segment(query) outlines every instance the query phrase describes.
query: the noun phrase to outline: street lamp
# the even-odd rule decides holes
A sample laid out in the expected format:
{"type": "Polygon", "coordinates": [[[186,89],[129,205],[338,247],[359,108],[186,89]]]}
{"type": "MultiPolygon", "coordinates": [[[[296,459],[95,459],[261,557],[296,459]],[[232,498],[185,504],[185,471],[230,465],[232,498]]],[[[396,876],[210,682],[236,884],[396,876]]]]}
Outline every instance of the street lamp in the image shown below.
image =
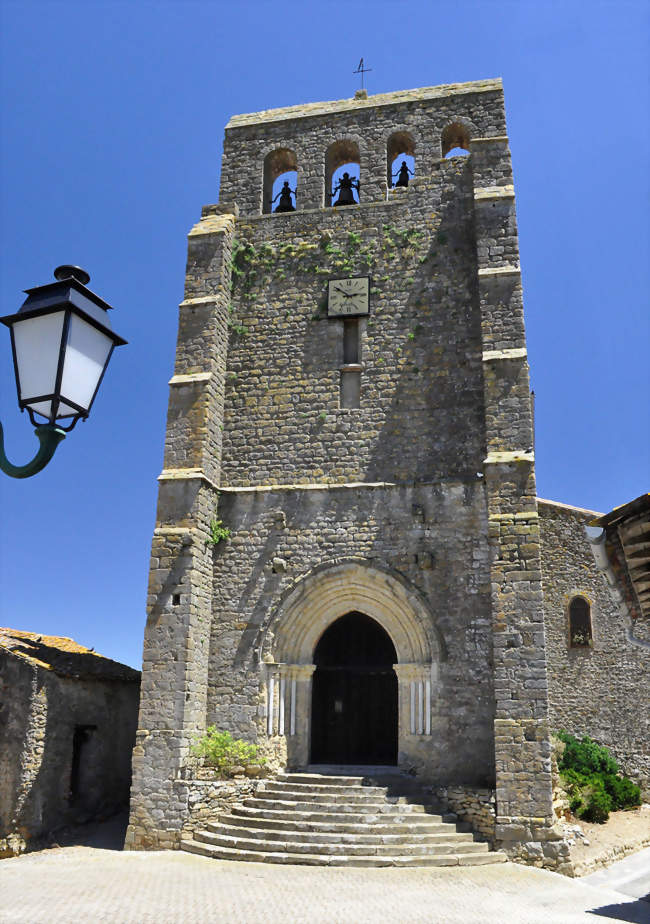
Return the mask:
{"type": "Polygon", "coordinates": [[[40,445],[37,455],[25,466],[15,466],[8,461],[4,452],[2,425],[0,423],[0,469],[12,477],[25,478],[35,474],[47,465],[59,444],[80,419],[87,417],[115,346],[122,345],[127,342],[112,331],[107,311],[112,307],[87,287],[90,277],[81,267],[63,265],[54,270],[55,282],[25,290],[27,298],[17,313],[0,318],[1,322],[10,328],[18,401],[21,411],[27,410],[40,445]]]}

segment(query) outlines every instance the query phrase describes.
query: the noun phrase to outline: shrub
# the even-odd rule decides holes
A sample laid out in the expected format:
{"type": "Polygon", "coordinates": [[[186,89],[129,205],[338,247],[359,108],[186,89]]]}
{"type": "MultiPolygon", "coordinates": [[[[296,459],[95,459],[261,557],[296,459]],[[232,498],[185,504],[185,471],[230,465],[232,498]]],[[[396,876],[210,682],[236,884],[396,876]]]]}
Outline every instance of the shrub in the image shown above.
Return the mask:
{"type": "Polygon", "coordinates": [[[205,541],[206,545],[216,547],[221,541],[229,538],[231,534],[230,529],[224,526],[222,520],[214,517],[210,522],[209,527],[209,535],[205,541]]]}
{"type": "Polygon", "coordinates": [[[561,730],[556,736],[565,746],[558,750],[558,767],[563,784],[570,798],[570,809],[577,817],[587,821],[600,822],[606,821],[610,811],[640,804],[640,788],[627,778],[620,776],[618,765],[608,750],[595,742],[587,736],[580,740],[561,730]]]}
{"type": "Polygon", "coordinates": [[[639,805],[641,801],[640,794],[640,788],[629,779],[624,777],[609,774],[603,776],[605,790],[612,800],[613,810],[624,808],[630,806],[639,805]]]}
{"type": "Polygon", "coordinates": [[[215,768],[218,774],[223,777],[230,776],[235,767],[246,767],[263,765],[265,758],[258,758],[258,747],[239,739],[233,739],[229,732],[218,732],[215,726],[209,726],[204,734],[192,747],[192,753],[204,759],[206,764],[215,768]]]}
{"type": "Polygon", "coordinates": [[[583,773],[596,773],[619,774],[619,767],[615,760],[607,749],[599,745],[588,736],[584,736],[581,741],[564,731],[559,731],[558,737],[566,746],[558,764],[560,771],[564,768],[571,768],[583,773]]]}
{"type": "Polygon", "coordinates": [[[586,804],[582,811],[578,813],[578,817],[590,822],[603,823],[608,819],[609,813],[612,809],[612,801],[609,795],[602,789],[598,788],[594,788],[588,794],[586,804]]]}

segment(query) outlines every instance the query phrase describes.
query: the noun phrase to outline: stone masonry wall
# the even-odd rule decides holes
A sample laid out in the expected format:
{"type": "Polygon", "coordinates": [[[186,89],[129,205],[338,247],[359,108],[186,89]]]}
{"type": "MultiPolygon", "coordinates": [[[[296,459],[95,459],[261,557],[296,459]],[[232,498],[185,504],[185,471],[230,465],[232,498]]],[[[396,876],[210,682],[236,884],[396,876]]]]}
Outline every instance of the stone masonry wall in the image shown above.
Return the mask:
{"type": "Polygon", "coordinates": [[[496,792],[491,789],[481,789],[459,786],[439,787],[434,793],[441,804],[457,815],[460,821],[468,825],[479,837],[493,845],[495,841],[496,809],[496,792]]]}
{"type": "Polygon", "coordinates": [[[236,282],[232,304],[241,335],[231,327],[223,441],[222,485],[365,481],[431,481],[450,475],[473,475],[480,469],[485,449],[482,396],[481,348],[473,235],[473,186],[468,160],[457,158],[439,163],[434,175],[413,183],[399,201],[322,211],[316,222],[312,213],[280,214],[237,223],[237,243],[254,249],[236,282]],[[328,278],[350,275],[371,275],[370,317],[361,320],[361,394],[359,410],[339,408],[339,383],[343,361],[343,318],[327,318],[325,303],[328,278]]]}
{"type": "Polygon", "coordinates": [[[650,708],[648,704],[648,678],[650,674],[650,644],[635,644],[628,637],[630,621],[623,616],[611,594],[604,574],[597,570],[584,527],[598,514],[541,500],[539,506],[543,552],[542,556],[549,679],[550,718],[553,729],[563,729],[579,737],[587,734],[611,750],[624,772],[642,786],[646,798],[650,798],[650,708]],[[571,648],[569,644],[568,606],[572,596],[581,595],[590,602],[594,645],[590,647],[571,648]]]}
{"type": "Polygon", "coordinates": [[[185,298],[180,307],[175,373],[171,380],[164,465],[161,475],[150,566],[143,659],[141,707],[133,763],[130,823],[124,844],[128,849],[177,847],[188,804],[174,785],[189,755],[193,739],[205,729],[209,639],[212,614],[212,554],[206,542],[217,505],[221,449],[231,254],[235,215],[213,207],[189,234],[185,298]]]}
{"type": "Polygon", "coordinates": [[[227,126],[219,206],[208,206],[190,236],[186,298],[183,304],[152,563],[139,743],[136,752],[130,846],[174,846],[188,809],[170,782],[182,772],[191,738],[209,719],[253,739],[262,734],[264,715],[264,633],[289,584],[310,571],[350,557],[372,563],[419,598],[442,654],[431,670],[433,734],[424,741],[405,740],[403,759],[439,781],[489,785],[496,770],[497,839],[512,855],[553,866],[562,860],[551,825],[551,785],[541,579],[531,420],[513,185],[500,81],[488,81],[237,116],[227,126]],[[343,321],[325,318],[326,281],[352,275],[371,276],[370,317],[360,320],[360,409],[339,409],[343,321]],[[279,149],[294,152],[298,167],[298,212],[262,216],[265,158],[279,149]],[[342,141],[347,151],[359,145],[361,204],[343,209],[325,208],[325,182],[334,164],[326,151],[342,141]],[[392,134],[400,131],[416,155],[416,174],[406,191],[387,189],[387,152],[392,134]],[[218,502],[218,515],[233,533],[208,562],[205,541],[218,502]],[[451,126],[472,157],[441,162],[443,132],[451,126]]]}
{"type": "Polygon", "coordinates": [[[182,832],[182,838],[191,838],[195,830],[202,828],[207,822],[215,822],[221,814],[225,814],[235,805],[252,796],[263,783],[257,780],[242,778],[223,780],[200,780],[191,778],[175,781],[174,785],[186,805],[185,822],[182,832]]]}
{"type": "Polygon", "coordinates": [[[387,147],[390,136],[396,132],[404,132],[411,136],[415,148],[416,177],[433,175],[442,156],[441,140],[444,129],[452,123],[462,123],[471,138],[506,135],[501,80],[494,80],[445,87],[431,88],[336,102],[314,104],[233,117],[226,128],[221,173],[220,201],[237,201],[242,216],[262,214],[263,165],[266,154],[281,148],[295,151],[298,170],[297,197],[299,210],[320,209],[325,205],[326,153],[331,144],[341,140],[353,140],[359,147],[360,161],[361,203],[385,201],[387,190],[387,147]]]}
{"type": "Polygon", "coordinates": [[[211,642],[208,722],[256,743],[265,739],[264,675],[261,662],[266,631],[279,601],[295,581],[317,564],[353,557],[382,564],[413,583],[426,597],[433,617],[427,631],[440,633],[445,659],[439,666],[433,697],[431,736],[410,736],[402,760],[405,766],[418,766],[421,776],[440,783],[454,781],[486,785],[494,780],[493,747],[493,699],[489,591],[489,561],[485,530],[484,488],[480,478],[472,481],[396,487],[359,487],[221,493],[219,512],[231,530],[231,538],[215,550],[215,613],[211,642]]]}
{"type": "Polygon", "coordinates": [[[135,734],[139,689],[138,683],[67,678],[28,663],[4,651],[0,651],[0,686],[2,707],[0,711],[0,855],[22,852],[33,838],[48,834],[61,826],[112,814],[127,803],[131,774],[131,754],[135,734]],[[95,726],[81,752],[77,796],[70,796],[74,731],[78,725],[95,726]]]}

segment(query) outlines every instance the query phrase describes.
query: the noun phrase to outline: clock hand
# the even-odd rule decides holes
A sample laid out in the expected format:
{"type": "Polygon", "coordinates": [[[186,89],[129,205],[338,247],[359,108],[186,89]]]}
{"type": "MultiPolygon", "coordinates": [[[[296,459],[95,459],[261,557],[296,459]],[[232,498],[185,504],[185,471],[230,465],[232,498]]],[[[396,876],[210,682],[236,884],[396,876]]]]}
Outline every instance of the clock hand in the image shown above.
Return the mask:
{"type": "Polygon", "coordinates": [[[349,298],[354,297],[354,294],[352,294],[348,293],[341,289],[337,287],[334,287],[337,292],[341,293],[344,297],[349,298]]]}

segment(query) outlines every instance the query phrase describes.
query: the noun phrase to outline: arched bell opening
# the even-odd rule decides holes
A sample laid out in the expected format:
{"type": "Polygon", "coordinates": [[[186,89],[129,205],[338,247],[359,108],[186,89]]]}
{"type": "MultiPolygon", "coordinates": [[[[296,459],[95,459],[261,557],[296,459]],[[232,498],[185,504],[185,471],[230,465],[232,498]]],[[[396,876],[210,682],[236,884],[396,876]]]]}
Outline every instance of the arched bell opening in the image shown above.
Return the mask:
{"type": "Polygon", "coordinates": [[[357,204],[360,198],[360,155],[358,143],[350,139],[336,141],[327,149],[325,168],[325,205],[340,207],[346,205],[357,204]]]}
{"type": "Polygon", "coordinates": [[[387,182],[388,188],[397,187],[408,187],[410,179],[415,175],[415,142],[411,134],[405,131],[394,132],[389,138],[387,145],[387,182]]]}
{"type": "Polygon", "coordinates": [[[441,150],[443,158],[450,158],[456,156],[468,156],[470,152],[469,150],[470,136],[468,129],[460,122],[454,122],[447,126],[443,131],[441,137],[441,150]]]}
{"type": "Polygon", "coordinates": [[[267,154],[264,161],[263,194],[262,213],[296,211],[296,205],[298,170],[296,155],[293,150],[286,148],[278,148],[267,154]]]}
{"type": "Polygon", "coordinates": [[[312,682],[311,737],[311,764],[396,765],[398,753],[398,684],[394,666],[397,660],[396,649],[389,635],[378,622],[363,613],[354,611],[341,616],[323,632],[314,650],[313,659],[315,667],[312,682]]]}

